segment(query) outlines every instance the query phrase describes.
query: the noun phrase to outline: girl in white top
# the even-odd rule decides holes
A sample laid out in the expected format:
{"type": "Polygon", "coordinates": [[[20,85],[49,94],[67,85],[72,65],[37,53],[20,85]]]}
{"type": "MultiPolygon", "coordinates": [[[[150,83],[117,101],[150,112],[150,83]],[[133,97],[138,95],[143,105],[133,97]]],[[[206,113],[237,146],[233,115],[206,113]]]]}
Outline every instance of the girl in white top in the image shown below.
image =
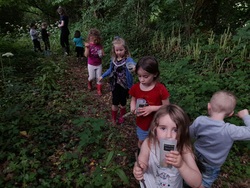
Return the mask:
{"type": "Polygon", "coordinates": [[[199,187],[201,184],[202,177],[200,172],[196,164],[193,152],[191,146],[191,141],[189,135],[189,119],[185,112],[178,106],[173,104],[169,104],[161,107],[156,113],[150,127],[149,131],[149,135],[147,139],[143,142],[140,153],[138,157],[138,161],[134,164],[133,173],[136,179],[140,181],[141,187],[154,188],[161,188],[165,187],[172,188],[183,188],[183,179],[190,187],[199,187]],[[160,140],[166,140],[168,139],[177,140],[176,150],[172,150],[166,154],[165,154],[163,159],[160,164],[160,140]]]}

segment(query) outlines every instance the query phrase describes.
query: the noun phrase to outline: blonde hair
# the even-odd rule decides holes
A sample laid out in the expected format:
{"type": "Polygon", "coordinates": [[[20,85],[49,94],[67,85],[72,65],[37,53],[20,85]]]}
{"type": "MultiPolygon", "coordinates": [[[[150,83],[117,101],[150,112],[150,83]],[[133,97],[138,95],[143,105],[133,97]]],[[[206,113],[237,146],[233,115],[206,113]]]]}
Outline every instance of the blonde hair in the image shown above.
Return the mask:
{"type": "Polygon", "coordinates": [[[215,112],[220,113],[224,113],[226,117],[227,116],[229,115],[234,111],[235,105],[236,107],[236,102],[237,100],[235,96],[232,92],[221,90],[223,91],[217,91],[217,92],[213,94],[212,98],[210,99],[210,103],[212,111],[215,112]]]}
{"type": "Polygon", "coordinates": [[[121,45],[125,48],[125,52],[124,56],[126,57],[130,57],[131,55],[124,39],[118,36],[116,36],[112,42],[111,56],[113,60],[114,58],[115,62],[116,60],[115,45],[121,45]]]}

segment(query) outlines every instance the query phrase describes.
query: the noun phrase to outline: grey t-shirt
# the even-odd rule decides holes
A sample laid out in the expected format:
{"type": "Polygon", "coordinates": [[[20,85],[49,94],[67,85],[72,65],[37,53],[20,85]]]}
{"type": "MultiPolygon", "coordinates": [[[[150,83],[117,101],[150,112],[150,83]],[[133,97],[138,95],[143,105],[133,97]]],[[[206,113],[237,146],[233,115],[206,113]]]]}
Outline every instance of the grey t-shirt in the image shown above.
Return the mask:
{"type": "Polygon", "coordinates": [[[243,119],[245,126],[239,126],[221,121],[214,120],[209,117],[205,116],[201,116],[197,117],[189,129],[191,137],[195,139],[194,146],[196,151],[200,153],[208,164],[215,166],[222,166],[225,161],[230,150],[235,140],[250,140],[250,115],[246,115],[243,119]]]}

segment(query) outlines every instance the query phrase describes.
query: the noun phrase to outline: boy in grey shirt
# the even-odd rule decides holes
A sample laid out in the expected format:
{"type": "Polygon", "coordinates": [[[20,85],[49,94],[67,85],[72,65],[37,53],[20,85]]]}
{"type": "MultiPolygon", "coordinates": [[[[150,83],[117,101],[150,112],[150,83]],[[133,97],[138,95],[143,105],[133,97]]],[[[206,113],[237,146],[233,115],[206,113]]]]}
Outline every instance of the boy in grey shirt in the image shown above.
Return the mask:
{"type": "Polygon", "coordinates": [[[234,113],[234,109],[236,105],[236,98],[231,92],[225,91],[219,91],[214,93],[207,107],[209,116],[201,116],[197,117],[189,129],[191,137],[195,139],[194,145],[196,157],[202,165],[203,169],[202,176],[202,184],[200,188],[210,188],[219,175],[220,169],[223,164],[224,163],[233,144],[237,140],[250,140],[250,116],[248,110],[246,109],[239,111],[236,115],[244,121],[245,126],[236,126],[236,125],[224,122],[224,118],[232,116],[234,113]]]}

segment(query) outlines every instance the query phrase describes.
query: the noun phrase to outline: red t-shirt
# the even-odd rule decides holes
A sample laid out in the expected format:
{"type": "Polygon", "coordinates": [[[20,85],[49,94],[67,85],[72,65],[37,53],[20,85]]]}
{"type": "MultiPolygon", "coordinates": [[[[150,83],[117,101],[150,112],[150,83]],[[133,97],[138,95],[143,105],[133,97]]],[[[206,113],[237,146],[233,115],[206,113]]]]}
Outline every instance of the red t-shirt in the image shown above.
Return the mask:
{"type": "MultiPolygon", "coordinates": [[[[170,97],[170,95],[167,89],[164,85],[160,83],[156,83],[155,87],[152,90],[148,91],[142,91],[140,88],[140,83],[137,83],[133,85],[129,91],[129,94],[137,99],[137,98],[141,98],[146,100],[148,105],[154,106],[158,106],[162,105],[162,100],[164,100],[170,97]]],[[[143,130],[147,131],[149,128],[155,112],[153,112],[148,115],[149,116],[137,116],[136,119],[136,124],[143,130]]]]}

